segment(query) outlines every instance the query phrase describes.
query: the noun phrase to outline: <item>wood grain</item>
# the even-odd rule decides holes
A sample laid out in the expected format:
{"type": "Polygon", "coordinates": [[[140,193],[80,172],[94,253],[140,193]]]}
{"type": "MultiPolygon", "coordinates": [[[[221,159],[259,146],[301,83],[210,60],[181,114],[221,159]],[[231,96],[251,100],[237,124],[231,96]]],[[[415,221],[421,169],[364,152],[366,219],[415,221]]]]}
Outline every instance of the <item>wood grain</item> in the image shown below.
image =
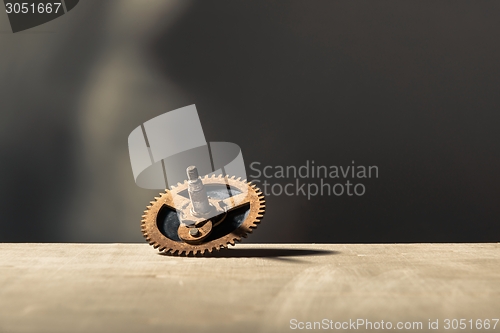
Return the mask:
{"type": "MultiPolygon", "coordinates": [[[[210,258],[163,256],[146,244],[0,244],[0,332],[216,332],[290,332],[290,319],[306,322],[327,319],[337,322],[361,319],[375,321],[393,322],[418,321],[423,323],[423,332],[427,332],[428,319],[439,320],[440,332],[451,332],[443,328],[443,319],[471,319],[500,318],[500,244],[379,244],[375,245],[283,244],[239,245],[210,258]]],[[[495,330],[500,331],[500,323],[495,330]]]]}

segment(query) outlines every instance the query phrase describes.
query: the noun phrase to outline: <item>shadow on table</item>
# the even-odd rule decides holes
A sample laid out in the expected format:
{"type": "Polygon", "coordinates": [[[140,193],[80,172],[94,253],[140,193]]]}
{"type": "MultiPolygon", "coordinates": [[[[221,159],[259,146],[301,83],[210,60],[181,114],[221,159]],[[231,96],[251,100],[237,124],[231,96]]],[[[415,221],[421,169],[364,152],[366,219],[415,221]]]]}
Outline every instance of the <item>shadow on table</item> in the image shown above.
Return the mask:
{"type": "Polygon", "coordinates": [[[341,252],[334,251],[313,249],[309,249],[269,248],[241,249],[235,248],[237,249],[229,249],[217,252],[210,253],[205,257],[230,258],[270,258],[285,257],[308,256],[329,255],[338,254],[341,252]]]}
{"type": "MultiPolygon", "coordinates": [[[[331,255],[340,254],[340,252],[336,251],[313,249],[300,249],[278,248],[255,248],[251,249],[245,248],[236,248],[234,249],[227,249],[216,252],[207,253],[202,257],[213,258],[282,258],[289,257],[310,256],[331,255]]],[[[165,253],[160,253],[161,255],[172,256],[171,254],[165,253]]]]}

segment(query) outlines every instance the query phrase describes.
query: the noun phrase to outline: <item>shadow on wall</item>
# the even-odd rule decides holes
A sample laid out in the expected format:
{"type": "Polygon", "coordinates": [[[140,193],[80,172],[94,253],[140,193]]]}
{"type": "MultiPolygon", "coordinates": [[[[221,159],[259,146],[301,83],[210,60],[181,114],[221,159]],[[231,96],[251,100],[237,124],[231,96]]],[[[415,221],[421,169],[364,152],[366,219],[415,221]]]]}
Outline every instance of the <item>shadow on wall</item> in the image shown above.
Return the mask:
{"type": "Polygon", "coordinates": [[[0,34],[2,49],[0,56],[1,86],[0,140],[0,242],[144,242],[140,229],[141,213],[157,191],[145,191],[135,186],[128,154],[127,137],[136,126],[155,116],[191,103],[167,78],[157,78],[156,69],[150,67],[144,44],[158,29],[158,23],[164,25],[175,20],[186,6],[184,1],[150,1],[147,7],[135,1],[117,1],[86,0],[62,17],[29,30],[14,34],[10,32],[7,16],[0,15],[0,28],[9,33],[0,34]]]}

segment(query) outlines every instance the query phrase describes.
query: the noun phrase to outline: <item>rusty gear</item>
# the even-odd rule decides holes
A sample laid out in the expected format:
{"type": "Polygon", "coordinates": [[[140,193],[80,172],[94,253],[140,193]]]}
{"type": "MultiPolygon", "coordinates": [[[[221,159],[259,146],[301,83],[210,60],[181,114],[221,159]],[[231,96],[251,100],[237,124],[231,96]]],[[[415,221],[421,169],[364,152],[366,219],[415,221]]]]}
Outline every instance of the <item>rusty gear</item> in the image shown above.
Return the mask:
{"type": "Polygon", "coordinates": [[[193,210],[189,201],[187,180],[174,186],[162,193],[152,201],[145,211],[142,217],[142,232],[149,244],[161,251],[176,255],[190,255],[203,254],[228,247],[229,244],[234,245],[239,242],[255,229],[263,216],[265,209],[265,200],[260,190],[254,185],[244,180],[220,176],[200,178],[206,188],[209,201],[211,206],[218,211],[224,209],[223,213],[215,217],[208,219],[193,217],[193,210]],[[180,221],[179,216],[189,215],[194,221],[180,221]],[[234,199],[239,199],[236,205],[234,199]]]}

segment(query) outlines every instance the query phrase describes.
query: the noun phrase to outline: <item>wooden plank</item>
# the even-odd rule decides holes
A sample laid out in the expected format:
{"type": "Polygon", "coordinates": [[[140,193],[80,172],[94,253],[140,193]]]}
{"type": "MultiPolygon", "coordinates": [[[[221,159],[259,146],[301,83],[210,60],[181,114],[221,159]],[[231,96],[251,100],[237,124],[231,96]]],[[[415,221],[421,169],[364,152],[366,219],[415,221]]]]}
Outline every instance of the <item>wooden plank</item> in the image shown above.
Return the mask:
{"type": "MultiPolygon", "coordinates": [[[[428,331],[429,320],[439,320],[439,331],[444,332],[444,319],[465,319],[469,326],[471,320],[500,318],[500,244],[393,244],[359,245],[307,244],[241,245],[208,258],[163,256],[146,244],[0,244],[0,332],[143,332],[148,330],[162,332],[284,332],[291,331],[290,321],[311,322],[327,319],[334,329],[335,323],[361,319],[375,323],[422,322],[422,331],[428,331]]],[[[369,326],[360,326],[357,331],[370,332],[369,326]]],[[[494,331],[500,331],[499,323],[494,331]]]]}

